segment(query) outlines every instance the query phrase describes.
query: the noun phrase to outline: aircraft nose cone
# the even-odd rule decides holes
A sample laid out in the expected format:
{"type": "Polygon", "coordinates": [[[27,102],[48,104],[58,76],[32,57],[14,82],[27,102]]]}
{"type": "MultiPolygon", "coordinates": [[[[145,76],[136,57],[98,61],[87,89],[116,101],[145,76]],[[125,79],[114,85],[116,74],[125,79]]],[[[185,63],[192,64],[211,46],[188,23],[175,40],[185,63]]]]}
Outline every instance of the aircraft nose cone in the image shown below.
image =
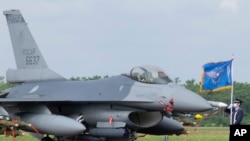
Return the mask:
{"type": "Polygon", "coordinates": [[[174,101],[173,110],[179,112],[185,111],[186,112],[203,112],[212,109],[211,105],[207,102],[208,101],[196,93],[193,92],[183,87],[179,87],[181,86],[177,87],[172,96],[174,101]]]}

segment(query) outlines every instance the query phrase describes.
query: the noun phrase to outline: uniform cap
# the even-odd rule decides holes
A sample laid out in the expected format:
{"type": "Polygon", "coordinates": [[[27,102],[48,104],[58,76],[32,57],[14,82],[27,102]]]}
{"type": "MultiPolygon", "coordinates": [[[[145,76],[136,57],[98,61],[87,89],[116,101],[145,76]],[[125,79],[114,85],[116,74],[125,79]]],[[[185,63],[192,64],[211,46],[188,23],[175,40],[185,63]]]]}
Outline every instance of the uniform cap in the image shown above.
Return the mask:
{"type": "Polygon", "coordinates": [[[233,101],[233,103],[242,103],[243,101],[237,98],[236,97],[233,101]]]}

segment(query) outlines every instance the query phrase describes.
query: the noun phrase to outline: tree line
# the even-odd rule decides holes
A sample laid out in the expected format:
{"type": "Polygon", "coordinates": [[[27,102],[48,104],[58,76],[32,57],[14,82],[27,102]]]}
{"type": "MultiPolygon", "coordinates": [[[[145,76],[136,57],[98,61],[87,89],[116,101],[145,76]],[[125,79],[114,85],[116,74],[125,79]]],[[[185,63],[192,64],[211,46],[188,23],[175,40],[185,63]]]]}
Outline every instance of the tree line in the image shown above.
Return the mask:
{"type": "MultiPolygon", "coordinates": [[[[188,80],[187,80],[183,83],[181,83],[181,81],[178,77],[174,79],[174,82],[185,87],[190,90],[200,95],[206,99],[209,100],[216,101],[220,101],[225,103],[230,104],[231,100],[231,93],[232,91],[229,89],[217,92],[212,93],[210,92],[203,94],[205,93],[200,93],[200,86],[198,81],[197,83],[194,79],[188,80]]],[[[233,90],[233,96],[243,100],[243,102],[241,106],[244,112],[243,124],[250,124],[250,83],[244,82],[238,82],[234,81],[232,90],[233,90]]],[[[223,110],[222,108],[218,110],[218,113],[212,116],[207,117],[203,117],[202,121],[200,121],[200,126],[228,126],[230,121],[229,116],[228,114],[224,113],[224,108],[223,110]]],[[[108,76],[104,76],[94,75],[96,76],[88,77],[71,77],[70,80],[77,81],[81,80],[86,81],[91,80],[104,79],[110,77],[108,76]]],[[[13,84],[5,82],[3,76],[0,76],[0,93],[4,90],[8,88],[10,88],[19,84],[13,84]]],[[[201,113],[199,114],[203,114],[205,113],[201,113]]]]}

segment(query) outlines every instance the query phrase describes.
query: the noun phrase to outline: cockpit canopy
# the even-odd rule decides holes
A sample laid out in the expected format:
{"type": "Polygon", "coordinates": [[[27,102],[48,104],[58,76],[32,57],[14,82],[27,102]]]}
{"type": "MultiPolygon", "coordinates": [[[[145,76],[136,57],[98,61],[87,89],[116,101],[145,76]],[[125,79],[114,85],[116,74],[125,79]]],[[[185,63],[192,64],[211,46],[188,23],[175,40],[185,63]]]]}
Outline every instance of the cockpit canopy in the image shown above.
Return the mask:
{"type": "Polygon", "coordinates": [[[167,75],[164,70],[155,66],[141,66],[137,67],[134,67],[130,72],[130,77],[135,80],[141,82],[145,83],[158,84],[166,84],[172,82],[173,82],[167,75]]]}

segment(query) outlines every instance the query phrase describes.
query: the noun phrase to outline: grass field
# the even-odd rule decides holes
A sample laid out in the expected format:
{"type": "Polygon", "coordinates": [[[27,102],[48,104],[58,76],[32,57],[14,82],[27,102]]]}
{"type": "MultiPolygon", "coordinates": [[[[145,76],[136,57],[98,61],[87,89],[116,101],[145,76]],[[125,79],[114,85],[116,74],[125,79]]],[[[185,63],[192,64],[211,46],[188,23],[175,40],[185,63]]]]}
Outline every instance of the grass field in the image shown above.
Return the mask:
{"type": "MultiPolygon", "coordinates": [[[[167,141],[228,141],[229,139],[229,128],[227,127],[198,127],[195,131],[195,128],[191,127],[187,129],[189,133],[190,134],[177,136],[176,135],[170,136],[167,137],[167,141]]],[[[164,141],[164,136],[147,136],[143,138],[139,138],[138,141],[164,141]]]]}
{"type": "MultiPolygon", "coordinates": [[[[227,127],[200,127],[195,130],[195,128],[191,127],[187,128],[187,129],[189,133],[190,134],[177,136],[175,135],[169,136],[165,139],[168,141],[228,141],[229,133],[229,128],[227,127]]],[[[146,136],[138,139],[138,141],[164,141],[165,136],[146,136]]],[[[25,137],[18,137],[14,140],[17,141],[39,141],[31,136],[26,135],[25,137]]],[[[8,137],[0,136],[0,141],[13,141],[11,137],[8,137]]]]}

